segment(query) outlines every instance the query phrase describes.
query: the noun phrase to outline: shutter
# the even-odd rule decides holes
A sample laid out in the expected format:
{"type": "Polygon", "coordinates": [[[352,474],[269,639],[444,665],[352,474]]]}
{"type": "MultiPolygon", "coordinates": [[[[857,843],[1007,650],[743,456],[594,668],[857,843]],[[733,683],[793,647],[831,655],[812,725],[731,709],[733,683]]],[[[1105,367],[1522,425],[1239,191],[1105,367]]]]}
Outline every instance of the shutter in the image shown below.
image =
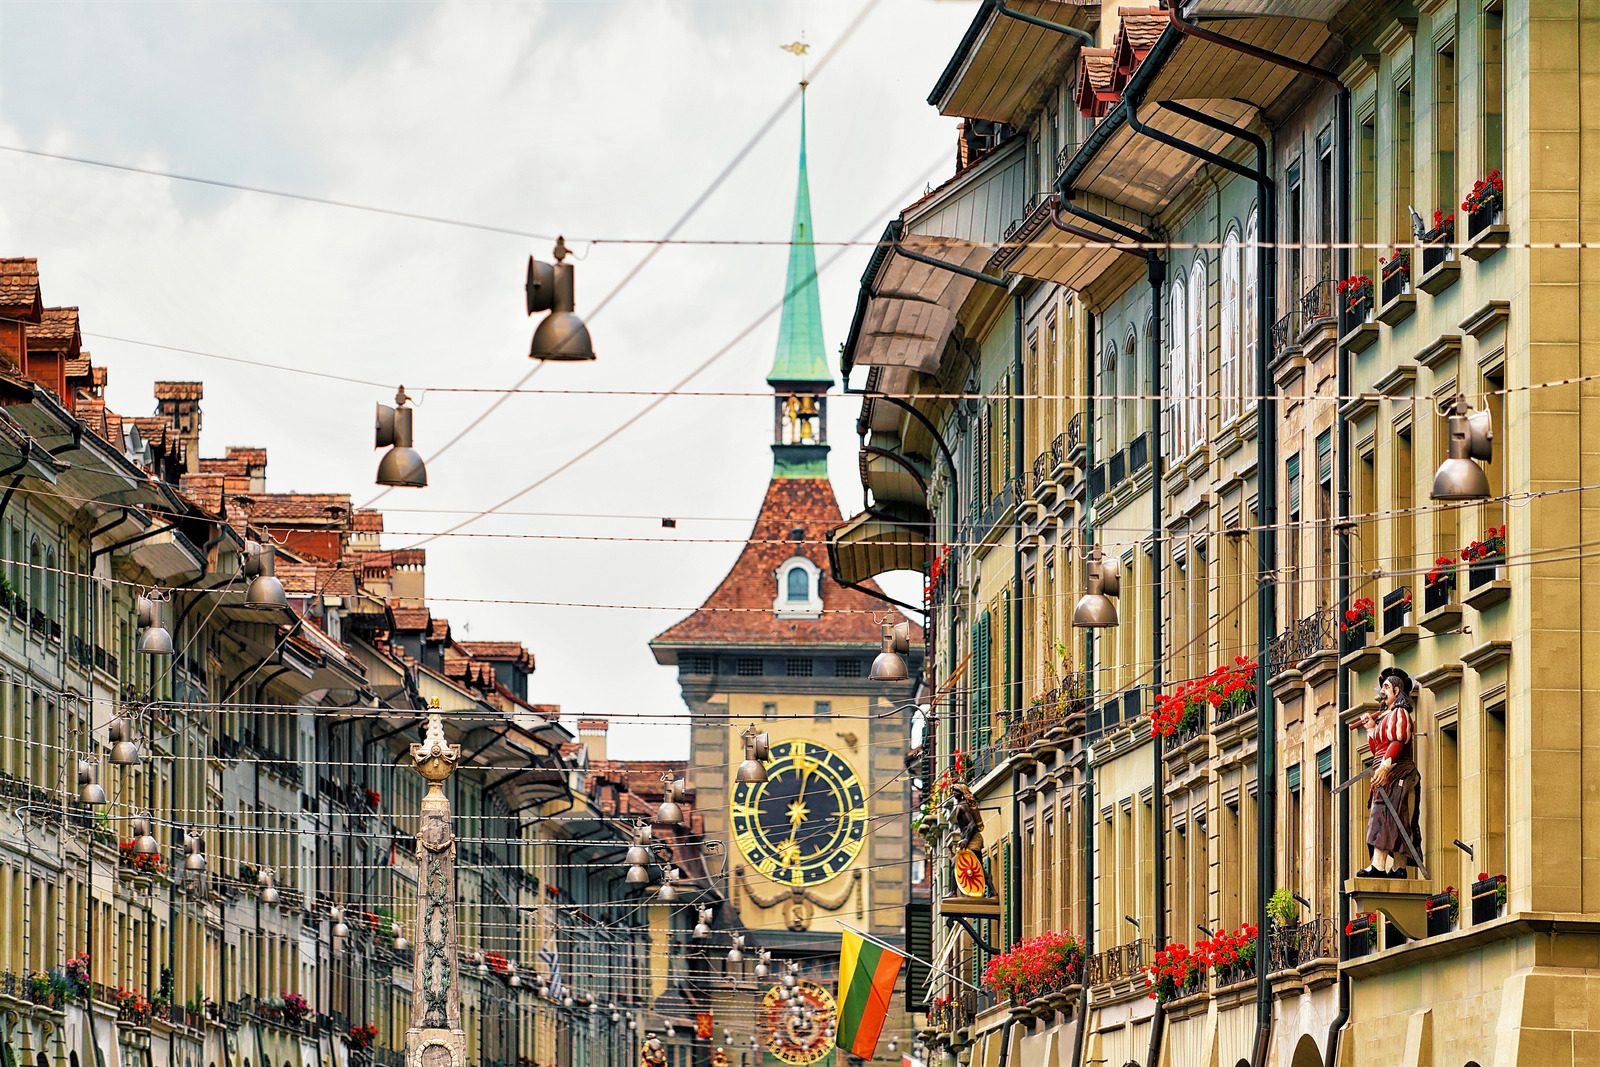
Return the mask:
{"type": "Polygon", "coordinates": [[[926,1011],[929,1003],[929,982],[931,974],[930,962],[934,954],[932,930],[932,904],[926,901],[908,902],[905,909],[906,947],[907,954],[904,969],[906,980],[906,1011],[913,1013],[926,1011]]]}
{"type": "Polygon", "coordinates": [[[1002,717],[1008,717],[1020,710],[1011,707],[1014,681],[1016,677],[1016,665],[1013,661],[1013,632],[1016,590],[1012,588],[1005,602],[1003,633],[1004,642],[1003,655],[1004,672],[1002,693],[999,705],[1002,717]]]}
{"type": "Polygon", "coordinates": [[[975,527],[982,512],[982,472],[984,451],[983,420],[981,416],[974,421],[969,437],[969,460],[970,464],[969,507],[970,521],[975,527]]]}
{"type": "Polygon", "coordinates": [[[1301,513],[1300,461],[1298,455],[1291,455],[1286,462],[1286,480],[1288,488],[1288,510],[1291,518],[1296,517],[1301,513]]]}
{"type": "Polygon", "coordinates": [[[1332,459],[1331,450],[1332,444],[1331,431],[1324,431],[1317,439],[1316,445],[1317,461],[1317,476],[1319,484],[1330,484],[1332,479],[1332,459]]]}
{"type": "Polygon", "coordinates": [[[1017,939],[1017,932],[1014,927],[1013,895],[1016,889],[1013,867],[1012,841],[1008,838],[1002,842],[1002,925],[1003,935],[1002,948],[1008,951],[1017,939]]]}
{"type": "Polygon", "coordinates": [[[974,670],[973,687],[975,692],[969,744],[969,749],[974,756],[978,748],[988,744],[991,700],[990,645],[990,613],[986,611],[980,616],[974,646],[974,670]]]}
{"type": "Polygon", "coordinates": [[[1287,786],[1290,791],[1298,791],[1301,787],[1301,767],[1298,763],[1289,768],[1286,775],[1287,781],[1287,786]]]}
{"type": "Polygon", "coordinates": [[[1321,750],[1317,754],[1317,764],[1319,777],[1331,777],[1332,771],[1332,747],[1321,750]]]}

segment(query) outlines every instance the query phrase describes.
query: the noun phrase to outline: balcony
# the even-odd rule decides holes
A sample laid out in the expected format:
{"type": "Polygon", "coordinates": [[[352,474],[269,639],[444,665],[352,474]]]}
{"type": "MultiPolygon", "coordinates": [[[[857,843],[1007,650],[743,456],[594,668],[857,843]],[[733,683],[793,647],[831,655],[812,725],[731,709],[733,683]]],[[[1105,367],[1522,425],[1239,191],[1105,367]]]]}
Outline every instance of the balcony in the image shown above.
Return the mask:
{"type": "Polygon", "coordinates": [[[1292,309],[1277,320],[1271,328],[1271,358],[1274,366],[1299,350],[1300,315],[1297,309],[1292,309]]]}
{"type": "Polygon", "coordinates": [[[1049,479],[1051,471],[1050,457],[1049,453],[1045,452],[1036,457],[1032,466],[1032,493],[1034,498],[1038,498],[1044,485],[1049,479]]]}
{"type": "Polygon", "coordinates": [[[1309,671],[1311,661],[1326,654],[1330,661],[1338,646],[1338,635],[1334,608],[1330,606],[1318,610],[1285,628],[1268,646],[1267,671],[1269,677],[1274,678],[1290,670],[1309,671]]]}
{"type": "Polygon", "coordinates": [[[1303,338],[1318,330],[1329,328],[1335,326],[1334,301],[1334,284],[1330,278],[1322,277],[1310,285],[1300,297],[1300,327],[1303,338]]]}
{"type": "Polygon", "coordinates": [[[1269,941],[1269,974],[1305,968],[1319,962],[1333,965],[1338,959],[1336,921],[1327,917],[1319,917],[1286,927],[1276,926],[1272,929],[1269,941]]]}
{"type": "Polygon", "coordinates": [[[1091,987],[1114,984],[1121,981],[1134,980],[1143,981],[1144,969],[1147,965],[1147,942],[1141,938],[1127,944],[1116,946],[1090,956],[1085,960],[1084,977],[1085,983],[1091,987]]]}
{"type": "Polygon", "coordinates": [[[1084,415],[1080,411],[1072,417],[1068,424],[1065,446],[1065,454],[1067,462],[1081,466],[1083,458],[1084,443],[1083,436],[1083,427],[1084,415]]]}
{"type": "Polygon", "coordinates": [[[1128,472],[1130,476],[1135,475],[1146,467],[1149,462],[1149,433],[1145,432],[1135,437],[1128,447],[1128,472]]]}
{"type": "MultiPolygon", "coordinates": [[[[1066,472],[1067,462],[1066,457],[1068,449],[1068,434],[1057,434],[1052,441],[1050,449],[1052,472],[1056,480],[1062,480],[1066,472]]],[[[1069,433],[1075,434],[1081,415],[1075,415],[1069,423],[1069,433]]]]}
{"type": "Polygon", "coordinates": [[[1127,473],[1127,459],[1126,450],[1118,450],[1110,459],[1107,465],[1107,482],[1108,488],[1115,489],[1125,480],[1127,473]]]}
{"type": "Polygon", "coordinates": [[[1418,628],[1415,624],[1412,589],[1409,585],[1402,585],[1383,595],[1380,611],[1383,635],[1381,647],[1392,654],[1412,647],[1418,641],[1418,628]]]}

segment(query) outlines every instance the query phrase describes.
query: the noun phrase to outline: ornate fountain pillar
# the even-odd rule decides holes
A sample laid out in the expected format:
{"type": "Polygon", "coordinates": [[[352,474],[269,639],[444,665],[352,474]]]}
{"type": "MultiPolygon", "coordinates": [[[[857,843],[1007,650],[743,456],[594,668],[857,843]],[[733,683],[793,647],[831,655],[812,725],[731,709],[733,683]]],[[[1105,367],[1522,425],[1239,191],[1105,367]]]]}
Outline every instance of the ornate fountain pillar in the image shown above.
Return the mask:
{"type": "Polygon", "coordinates": [[[432,711],[428,718],[423,742],[409,749],[418,771],[430,783],[421,805],[417,844],[419,884],[415,936],[413,1018],[405,1042],[406,1067],[466,1067],[466,1033],[461,1029],[457,963],[456,886],[454,868],[456,847],[450,803],[441,786],[456,768],[461,746],[446,743],[441,714],[432,711]]]}

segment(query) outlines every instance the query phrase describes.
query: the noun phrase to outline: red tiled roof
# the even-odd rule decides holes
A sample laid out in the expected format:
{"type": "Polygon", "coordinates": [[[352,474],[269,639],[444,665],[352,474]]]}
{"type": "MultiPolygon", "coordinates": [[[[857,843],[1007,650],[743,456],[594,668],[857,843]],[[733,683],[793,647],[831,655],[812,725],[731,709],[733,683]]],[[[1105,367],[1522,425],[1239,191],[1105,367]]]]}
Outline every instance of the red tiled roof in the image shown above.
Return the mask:
{"type": "Polygon", "coordinates": [[[226,456],[230,459],[236,460],[254,466],[264,466],[267,462],[267,448],[252,446],[231,446],[226,447],[226,456]]]}
{"type": "Polygon", "coordinates": [[[267,522],[324,523],[343,526],[352,511],[351,495],[347,493],[281,493],[277,494],[254,494],[249,512],[251,520],[267,522]]]}
{"type": "Polygon", "coordinates": [[[1080,53],[1082,60],[1075,95],[1075,102],[1081,114],[1092,118],[1103,117],[1118,98],[1118,94],[1111,86],[1115,65],[1115,53],[1114,49],[1084,48],[1080,53]]]}
{"type": "Polygon", "coordinates": [[[67,360],[64,367],[64,376],[68,379],[85,379],[91,377],[91,362],[86,353],[81,353],[79,357],[67,360]]]}
{"type": "Polygon", "coordinates": [[[159,401],[166,400],[198,400],[203,399],[204,387],[203,382],[195,381],[158,381],[153,383],[153,390],[155,398],[159,401]]]}
{"type": "Polygon", "coordinates": [[[1126,7],[1121,9],[1119,26],[1113,45],[1115,64],[1111,87],[1120,95],[1129,79],[1170,22],[1169,14],[1159,6],[1138,8],[1126,7]]]}
{"type": "Polygon", "coordinates": [[[602,718],[589,718],[577,720],[577,727],[580,731],[587,730],[602,732],[608,731],[609,725],[609,720],[602,718]]]}
{"type": "Polygon", "coordinates": [[[526,664],[528,668],[532,669],[534,658],[532,653],[518,641],[460,641],[456,644],[474,658],[489,661],[509,661],[520,664],[526,664]]]}
{"type": "Polygon", "coordinates": [[[697,611],[655,637],[651,646],[665,649],[680,645],[878,645],[881,631],[875,617],[895,610],[859,591],[840,586],[829,577],[824,537],[842,518],[831,484],[826,478],[775,478],[770,482],[748,543],[726,576],[697,611]],[[772,609],[776,594],[776,571],[784,561],[797,554],[807,558],[822,571],[822,615],[816,619],[779,618],[772,609]],[[799,543],[785,543],[799,530],[799,543]]]}
{"type": "Polygon", "coordinates": [[[33,258],[0,258],[0,310],[11,316],[36,320],[42,312],[42,307],[37,260],[33,258]]]}
{"type": "Polygon", "coordinates": [[[383,512],[373,509],[360,509],[353,514],[352,527],[355,531],[381,533],[384,527],[383,522],[383,512]]]}
{"type": "MultiPolygon", "coordinates": [[[[202,472],[198,473],[186,473],[180,478],[179,491],[198,507],[212,514],[221,514],[224,509],[225,478],[220,474],[202,472]]],[[[80,400],[79,409],[81,414],[84,402],[80,400]]]]}
{"type": "Polygon", "coordinates": [[[433,617],[429,625],[426,639],[433,641],[445,641],[450,640],[450,625],[447,619],[438,617],[433,617]]]}
{"type": "Polygon", "coordinates": [[[395,631],[418,632],[430,629],[431,623],[431,616],[429,610],[424,607],[392,607],[391,611],[394,621],[395,631]]]}
{"type": "Polygon", "coordinates": [[[74,350],[80,342],[78,307],[45,308],[40,321],[26,326],[28,349],[43,352],[58,352],[74,350]]]}

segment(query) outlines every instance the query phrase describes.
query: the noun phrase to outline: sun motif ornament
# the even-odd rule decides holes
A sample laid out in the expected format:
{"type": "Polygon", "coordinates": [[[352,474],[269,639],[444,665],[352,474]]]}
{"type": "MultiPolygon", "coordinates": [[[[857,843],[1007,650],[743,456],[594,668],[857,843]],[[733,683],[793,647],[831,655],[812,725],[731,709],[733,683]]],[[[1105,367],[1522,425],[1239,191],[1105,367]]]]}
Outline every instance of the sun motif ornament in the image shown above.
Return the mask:
{"type": "Polygon", "coordinates": [[[757,1039],[768,1052],[783,1063],[802,1066],[819,1062],[829,1056],[835,1048],[834,1036],[837,1019],[837,1005],[829,989],[801,979],[793,988],[791,999],[785,1000],[778,985],[770,987],[762,999],[757,1021],[757,1039]]]}
{"type": "Polygon", "coordinates": [[[954,859],[954,875],[957,889],[963,896],[975,898],[987,897],[987,882],[982,862],[977,853],[970,849],[962,849],[956,852],[954,859]]]}
{"type": "Polygon", "coordinates": [[[849,763],[839,754],[814,741],[792,740],[772,744],[764,782],[736,782],[732,795],[731,822],[738,848],[756,871],[776,883],[796,887],[819,885],[844,873],[865,844],[867,821],[864,787],[849,763]]]}

